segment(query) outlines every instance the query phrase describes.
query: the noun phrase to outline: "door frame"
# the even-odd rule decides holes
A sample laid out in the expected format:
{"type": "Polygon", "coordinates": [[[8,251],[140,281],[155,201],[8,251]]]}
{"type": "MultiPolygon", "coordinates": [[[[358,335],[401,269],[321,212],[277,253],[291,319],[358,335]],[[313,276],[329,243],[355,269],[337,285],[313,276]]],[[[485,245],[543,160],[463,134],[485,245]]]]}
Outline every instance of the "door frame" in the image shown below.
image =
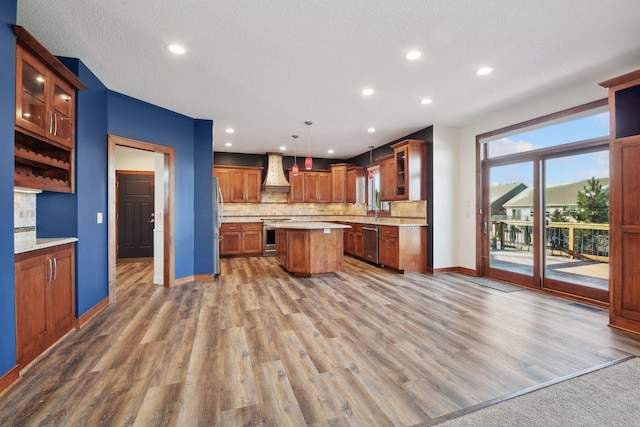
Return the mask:
{"type": "MultiPolygon", "coordinates": [[[[163,213],[164,223],[164,252],[163,269],[164,287],[168,288],[175,285],[175,246],[174,242],[175,216],[174,196],[175,192],[175,152],[173,148],[108,134],[108,291],[110,304],[116,302],[116,260],[117,252],[116,247],[117,243],[116,224],[116,182],[115,149],[116,145],[164,154],[164,179],[162,184],[164,188],[163,213]]],[[[155,185],[161,185],[157,181],[155,185]]]]}

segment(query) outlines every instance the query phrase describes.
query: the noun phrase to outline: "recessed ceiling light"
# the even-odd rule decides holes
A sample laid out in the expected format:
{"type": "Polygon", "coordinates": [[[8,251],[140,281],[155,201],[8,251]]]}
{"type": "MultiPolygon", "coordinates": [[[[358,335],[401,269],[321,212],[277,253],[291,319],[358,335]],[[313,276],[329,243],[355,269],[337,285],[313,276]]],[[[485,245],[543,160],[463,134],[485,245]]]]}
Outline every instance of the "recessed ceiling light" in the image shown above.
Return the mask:
{"type": "Polygon", "coordinates": [[[225,145],[227,147],[231,147],[232,145],[232,143],[230,142],[226,142],[225,145]]]}
{"type": "Polygon", "coordinates": [[[420,104],[425,105],[432,103],[432,99],[429,98],[425,98],[420,101],[420,104]]]}
{"type": "Polygon", "coordinates": [[[476,72],[477,75],[486,75],[491,73],[492,71],[493,73],[493,68],[489,67],[481,67],[483,68],[479,68],[476,72]]]}
{"type": "Polygon", "coordinates": [[[232,128],[228,128],[224,131],[227,133],[232,134],[234,133],[234,129],[232,128]]]}
{"type": "Polygon", "coordinates": [[[421,52],[417,51],[411,51],[406,54],[406,59],[411,60],[416,60],[420,58],[421,56],[421,52]]]}
{"type": "Polygon", "coordinates": [[[370,88],[366,88],[362,90],[362,95],[367,96],[369,96],[373,94],[374,92],[374,90],[370,88]]]}
{"type": "Polygon", "coordinates": [[[376,129],[372,127],[371,127],[367,129],[367,132],[372,133],[376,131],[376,129]]]}
{"type": "Polygon", "coordinates": [[[167,47],[169,51],[177,55],[181,55],[185,53],[187,51],[186,50],[183,46],[176,44],[171,44],[167,47]]]}
{"type": "Polygon", "coordinates": [[[334,152],[334,150],[333,149],[329,149],[328,152],[329,154],[333,154],[334,152]]]}
{"type": "Polygon", "coordinates": [[[287,150],[286,149],[286,147],[284,146],[280,146],[280,150],[283,151],[287,150]]]}

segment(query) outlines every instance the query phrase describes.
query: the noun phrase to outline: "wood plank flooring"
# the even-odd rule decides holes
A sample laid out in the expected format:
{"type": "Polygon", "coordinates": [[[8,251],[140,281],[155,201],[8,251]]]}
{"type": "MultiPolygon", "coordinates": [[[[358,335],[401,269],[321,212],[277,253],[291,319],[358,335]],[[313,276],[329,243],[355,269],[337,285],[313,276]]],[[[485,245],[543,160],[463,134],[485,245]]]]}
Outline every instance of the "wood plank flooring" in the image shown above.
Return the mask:
{"type": "Polygon", "coordinates": [[[402,426],[429,425],[447,414],[632,354],[640,354],[639,338],[607,327],[608,313],[530,290],[506,293],[467,282],[464,275],[399,275],[345,256],[345,270],[334,277],[295,278],[280,268],[274,258],[248,258],[222,259],[222,274],[214,281],[198,282],[167,289],[152,285],[152,265],[148,260],[118,263],[117,304],[111,305],[82,329],[71,333],[25,372],[22,379],[0,397],[0,426],[303,426],[402,426]]]}

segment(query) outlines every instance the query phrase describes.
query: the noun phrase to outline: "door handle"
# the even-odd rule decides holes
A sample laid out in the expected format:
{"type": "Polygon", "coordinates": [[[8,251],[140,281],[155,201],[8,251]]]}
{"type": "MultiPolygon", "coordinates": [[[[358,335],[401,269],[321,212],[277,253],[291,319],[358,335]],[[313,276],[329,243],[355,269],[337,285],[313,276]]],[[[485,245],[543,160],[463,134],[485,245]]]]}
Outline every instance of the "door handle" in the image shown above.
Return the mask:
{"type": "Polygon", "coordinates": [[[52,281],[57,280],[57,258],[53,258],[53,264],[54,268],[53,273],[53,277],[52,281]]]}
{"type": "Polygon", "coordinates": [[[50,123],[49,132],[50,134],[53,133],[53,114],[50,110],[49,115],[50,123]]]}
{"type": "Polygon", "coordinates": [[[53,114],[54,120],[53,119],[54,125],[54,129],[53,134],[57,136],[57,126],[58,128],[57,121],[57,113],[55,113],[53,114]]]}
{"type": "Polygon", "coordinates": [[[52,259],[49,259],[48,262],[48,271],[49,269],[48,276],[48,281],[50,282],[52,281],[53,273],[52,263],[52,259]]]}

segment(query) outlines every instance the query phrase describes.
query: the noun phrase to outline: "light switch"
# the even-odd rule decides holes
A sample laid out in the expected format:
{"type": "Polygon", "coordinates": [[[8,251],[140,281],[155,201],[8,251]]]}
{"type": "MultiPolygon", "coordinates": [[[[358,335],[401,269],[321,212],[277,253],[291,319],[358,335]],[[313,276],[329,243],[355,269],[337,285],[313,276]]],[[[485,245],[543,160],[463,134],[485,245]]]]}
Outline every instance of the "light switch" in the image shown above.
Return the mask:
{"type": "Polygon", "coordinates": [[[102,212],[98,212],[97,215],[97,222],[98,224],[102,224],[103,222],[103,214],[102,212]]]}

